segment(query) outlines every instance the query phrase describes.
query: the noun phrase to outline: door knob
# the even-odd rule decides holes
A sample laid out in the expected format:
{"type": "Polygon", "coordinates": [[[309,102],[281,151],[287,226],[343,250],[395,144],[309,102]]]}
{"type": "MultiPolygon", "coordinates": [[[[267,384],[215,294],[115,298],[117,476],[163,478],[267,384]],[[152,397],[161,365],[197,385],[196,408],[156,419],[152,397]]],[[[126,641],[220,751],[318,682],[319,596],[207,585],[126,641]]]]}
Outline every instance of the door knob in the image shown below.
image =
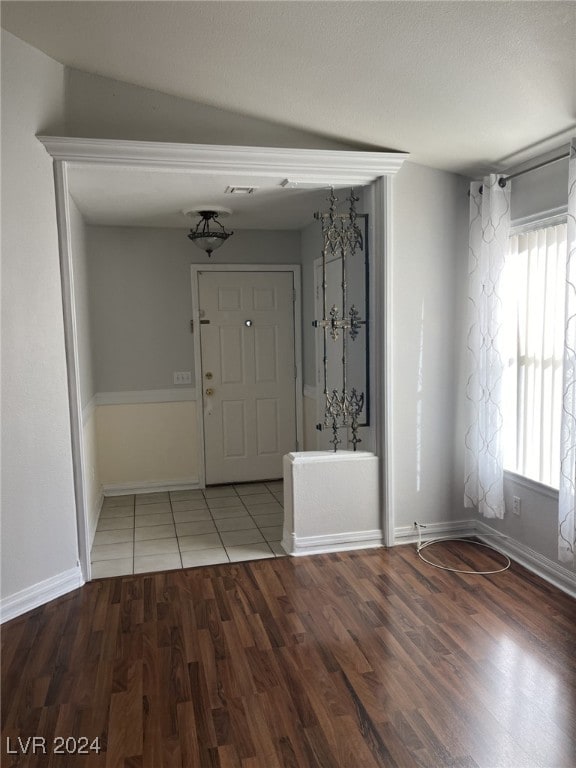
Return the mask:
{"type": "Polygon", "coordinates": [[[214,393],[214,389],[212,388],[208,388],[205,390],[205,394],[208,396],[212,396],[214,393]]]}

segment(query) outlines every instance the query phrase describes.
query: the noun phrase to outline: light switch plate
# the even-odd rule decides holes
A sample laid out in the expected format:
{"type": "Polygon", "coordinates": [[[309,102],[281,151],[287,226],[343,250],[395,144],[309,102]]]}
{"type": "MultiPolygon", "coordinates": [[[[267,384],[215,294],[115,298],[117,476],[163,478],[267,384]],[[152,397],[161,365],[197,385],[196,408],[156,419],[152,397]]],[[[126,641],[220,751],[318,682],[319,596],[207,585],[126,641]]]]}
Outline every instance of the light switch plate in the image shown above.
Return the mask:
{"type": "Polygon", "coordinates": [[[192,383],[192,378],[191,371],[183,371],[179,372],[173,372],[173,380],[175,385],[183,385],[192,383]]]}

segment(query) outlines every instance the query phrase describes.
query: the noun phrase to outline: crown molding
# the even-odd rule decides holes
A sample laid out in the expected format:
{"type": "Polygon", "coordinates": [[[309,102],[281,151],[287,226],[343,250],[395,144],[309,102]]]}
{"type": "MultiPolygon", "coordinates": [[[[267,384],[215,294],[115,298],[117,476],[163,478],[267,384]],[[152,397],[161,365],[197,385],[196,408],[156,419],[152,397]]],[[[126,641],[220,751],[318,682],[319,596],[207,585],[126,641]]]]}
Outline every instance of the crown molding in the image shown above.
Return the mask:
{"type": "Polygon", "coordinates": [[[44,136],[37,136],[48,153],[56,160],[83,166],[98,164],[122,167],[143,167],[161,170],[229,175],[233,173],[249,174],[267,177],[288,177],[293,186],[318,185],[366,185],[379,177],[396,174],[408,156],[405,152],[371,152],[190,144],[44,136]]]}

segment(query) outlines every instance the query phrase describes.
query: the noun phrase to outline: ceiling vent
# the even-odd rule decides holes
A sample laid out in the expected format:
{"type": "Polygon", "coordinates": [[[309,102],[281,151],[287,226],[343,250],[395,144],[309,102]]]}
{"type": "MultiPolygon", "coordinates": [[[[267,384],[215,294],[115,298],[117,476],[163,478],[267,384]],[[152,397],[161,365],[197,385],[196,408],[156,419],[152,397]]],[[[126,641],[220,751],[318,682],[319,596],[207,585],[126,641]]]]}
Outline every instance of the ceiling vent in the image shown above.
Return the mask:
{"type": "Polygon", "coordinates": [[[228,186],[225,191],[226,194],[236,194],[240,195],[241,194],[245,195],[254,193],[254,191],[259,187],[243,186],[228,186]]]}

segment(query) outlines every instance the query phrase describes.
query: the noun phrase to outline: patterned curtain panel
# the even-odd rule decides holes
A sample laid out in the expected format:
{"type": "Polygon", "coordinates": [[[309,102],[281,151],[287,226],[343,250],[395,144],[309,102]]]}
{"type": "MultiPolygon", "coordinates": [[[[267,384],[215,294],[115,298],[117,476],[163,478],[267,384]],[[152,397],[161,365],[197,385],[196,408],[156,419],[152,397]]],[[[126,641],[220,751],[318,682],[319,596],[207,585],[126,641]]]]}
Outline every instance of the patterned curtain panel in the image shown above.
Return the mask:
{"type": "Polygon", "coordinates": [[[564,352],[563,393],[561,436],[561,454],[559,504],[559,561],[571,564],[575,563],[576,522],[575,509],[576,459],[576,138],[571,142],[569,165],[569,185],[567,227],[567,260],[565,316],[566,320],[564,352]]]}
{"type": "Polygon", "coordinates": [[[501,519],[504,515],[503,481],[502,384],[504,369],[504,336],[501,291],[510,224],[510,183],[503,189],[498,186],[498,175],[489,175],[481,183],[472,183],[470,192],[469,274],[466,397],[467,405],[465,448],[465,507],[475,509],[485,517],[501,519]]]}

